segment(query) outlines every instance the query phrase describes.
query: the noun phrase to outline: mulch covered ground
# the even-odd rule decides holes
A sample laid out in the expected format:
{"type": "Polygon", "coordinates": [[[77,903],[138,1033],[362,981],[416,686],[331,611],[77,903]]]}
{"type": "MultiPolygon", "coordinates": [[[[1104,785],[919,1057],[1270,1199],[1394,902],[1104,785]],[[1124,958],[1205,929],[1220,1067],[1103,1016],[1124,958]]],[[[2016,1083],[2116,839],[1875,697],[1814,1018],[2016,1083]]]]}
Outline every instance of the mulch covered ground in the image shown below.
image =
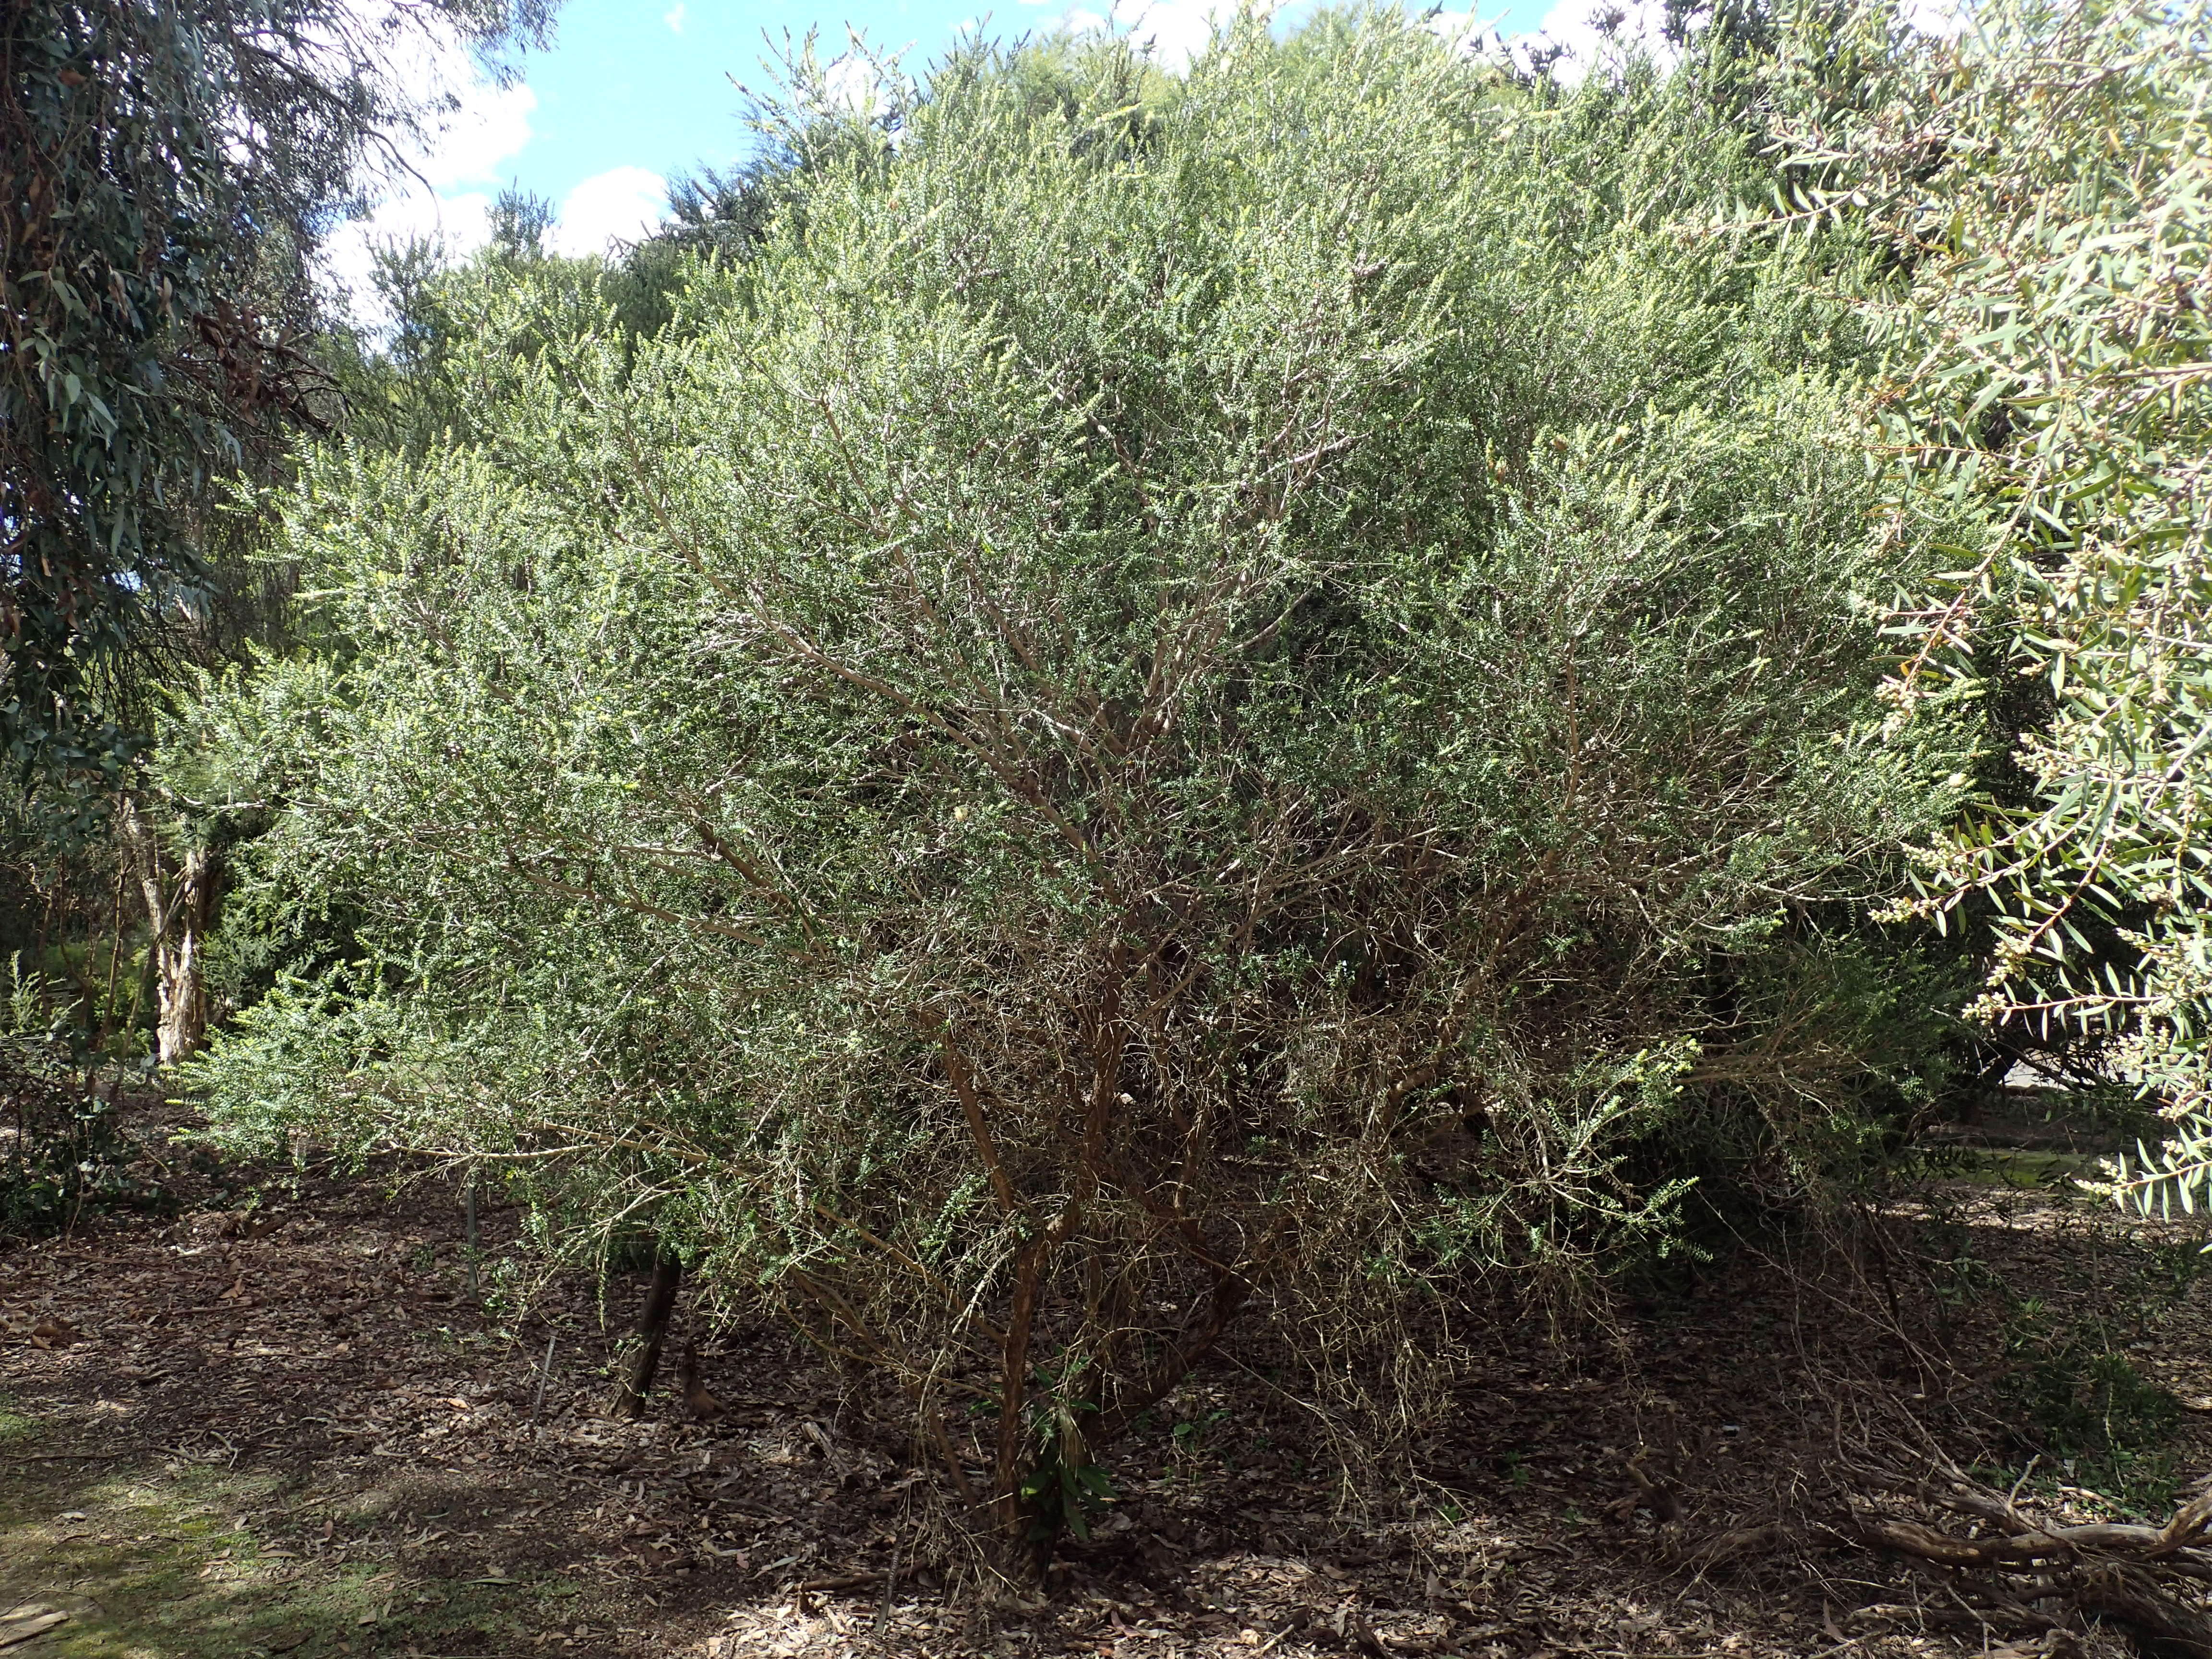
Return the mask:
{"type": "MultiPolygon", "coordinates": [[[[1261,1338],[1193,1382],[1115,1462],[1115,1504],[1037,1591],[983,1590],[944,1553],[931,1476],[908,1464],[903,1436],[855,1410],[854,1387],[776,1329],[674,1328],[726,1413],[702,1423],[675,1395],[672,1364],[642,1423],[601,1416],[611,1354],[645,1294],[642,1273],[557,1282],[520,1312],[464,1293],[460,1208],[450,1186],[336,1173],[194,1166],[161,1153],[181,1214],[92,1217],[61,1237],[0,1240],[0,1654],[215,1659],[234,1655],[1019,1655],[1457,1654],[1508,1659],[1542,1656],[2032,1654],[2123,1650],[2115,1632],[2010,1632],[1957,1617],[1942,1572],[1886,1556],[1850,1536],[1853,1471],[1915,1449],[1915,1431],[2059,1520],[2159,1512],[2212,1463],[2212,1288],[2181,1233],[2099,1212],[2049,1184],[2020,1190],[1973,1170],[1929,1183],[1842,1252],[1778,1238],[1737,1247],[1674,1285],[1648,1286],[1603,1328],[1561,1333],[1502,1324],[1407,1481],[1364,1499],[1330,1473],[1310,1408],[1273,1382],[1261,1338]],[[2120,1452],[2027,1457],[2061,1432],[2089,1449],[2100,1431],[2066,1416],[2069,1399],[2089,1415],[2121,1409],[2120,1452]]],[[[486,1212],[486,1249],[507,1246],[519,1218],[486,1212]]]]}

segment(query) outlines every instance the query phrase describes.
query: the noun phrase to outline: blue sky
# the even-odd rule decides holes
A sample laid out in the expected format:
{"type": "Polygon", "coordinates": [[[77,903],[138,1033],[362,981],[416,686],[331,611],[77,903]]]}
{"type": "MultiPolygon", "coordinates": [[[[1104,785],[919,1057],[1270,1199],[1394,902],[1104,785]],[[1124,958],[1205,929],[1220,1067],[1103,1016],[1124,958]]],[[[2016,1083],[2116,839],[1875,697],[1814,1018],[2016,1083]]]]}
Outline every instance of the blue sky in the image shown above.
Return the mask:
{"type": "MultiPolygon", "coordinates": [[[[700,160],[726,161],[739,154],[744,142],[731,76],[756,87],[763,81],[764,35],[799,37],[811,27],[818,29],[825,58],[844,50],[848,26],[860,28],[878,51],[908,47],[912,67],[941,53],[964,24],[1005,37],[1054,25],[1066,14],[1060,8],[1004,0],[994,9],[979,12],[979,0],[864,0],[841,7],[817,0],[564,0],[554,48],[528,63],[526,74],[538,100],[530,142],[513,160],[522,183],[558,201],[585,179],[617,165],[635,165],[665,177],[700,160]]],[[[1196,19],[1194,6],[1158,5],[1158,26],[1179,45],[1196,19]]],[[[1508,18],[1509,27],[1534,28],[1540,17],[1508,18]]],[[[1105,10],[1103,0],[1090,0],[1092,13],[1105,10]]]]}
{"type": "MultiPolygon", "coordinates": [[[[517,78],[498,86],[453,46],[428,43],[392,66],[394,76],[419,88],[444,88],[459,93],[459,109],[412,157],[419,178],[393,180],[372,217],[335,240],[329,263],[337,281],[359,291],[372,245],[418,236],[440,237],[456,255],[482,243],[492,196],[514,185],[551,200],[558,214],[554,241],[566,252],[595,251],[641,234],[662,212],[667,180],[701,164],[726,165],[749,150],[737,82],[760,88],[776,78],[763,64],[775,44],[816,28],[825,63],[848,50],[848,29],[860,29],[875,52],[904,51],[910,68],[941,54],[959,30],[978,27],[1001,39],[1060,26],[1128,27],[1155,41],[1158,56],[1176,64],[1205,40],[1212,0],[1012,0],[983,12],[975,0],[563,0],[551,46],[520,59],[517,78]]],[[[1582,32],[1581,17],[1595,0],[1481,0],[1477,17],[1509,36],[1540,31],[1564,41],[1582,32]]],[[[1299,0],[1278,15],[1287,21],[1316,0],[1299,0]]]]}

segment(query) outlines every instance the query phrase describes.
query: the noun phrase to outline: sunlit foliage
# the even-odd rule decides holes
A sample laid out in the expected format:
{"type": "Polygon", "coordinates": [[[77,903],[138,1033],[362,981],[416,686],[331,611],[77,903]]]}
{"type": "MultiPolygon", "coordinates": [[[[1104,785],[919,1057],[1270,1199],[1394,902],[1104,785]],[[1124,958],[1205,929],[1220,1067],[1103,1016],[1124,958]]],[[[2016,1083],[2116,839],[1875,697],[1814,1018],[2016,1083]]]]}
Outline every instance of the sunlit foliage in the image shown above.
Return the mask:
{"type": "Polygon", "coordinates": [[[455,365],[460,436],[412,455],[338,444],[307,458],[282,544],[303,571],[302,653],[210,684],[169,734],[164,776],[201,810],[264,815],[248,879],[345,912],[356,955],[261,1001],[191,1074],[229,1136],[424,1152],[512,1174],[556,1247],[649,1225],[725,1300],[769,1297],[830,1349],[895,1379],[945,1476],[1018,1551],[1082,1522],[1114,1440],[1238,1325],[1271,1320],[1324,1392],[1386,1385],[1407,1409],[1452,1352],[1449,1315],[1425,1356],[1401,1340],[1406,1310],[1497,1270],[1570,1292],[1626,1251],[1668,1249],[1688,1182],[1717,1159],[1801,1192],[1936,1086],[1923,969],[1863,921],[1962,788],[1969,729],[1933,720],[1883,738],[1878,598],[1930,568],[1909,540],[1869,541],[1873,481],[1850,436],[1858,334],[1806,278],[1837,246],[1705,235],[1716,207],[1771,182],[1736,125],[1643,70],[1569,94],[1517,82],[1391,15],[1322,19],[1284,42],[1247,25],[1173,81],[1108,43],[1064,53],[1044,98],[1036,64],[971,52],[895,96],[895,118],[796,177],[743,260],[702,265],[652,341],[517,261],[483,278],[455,365]]]}

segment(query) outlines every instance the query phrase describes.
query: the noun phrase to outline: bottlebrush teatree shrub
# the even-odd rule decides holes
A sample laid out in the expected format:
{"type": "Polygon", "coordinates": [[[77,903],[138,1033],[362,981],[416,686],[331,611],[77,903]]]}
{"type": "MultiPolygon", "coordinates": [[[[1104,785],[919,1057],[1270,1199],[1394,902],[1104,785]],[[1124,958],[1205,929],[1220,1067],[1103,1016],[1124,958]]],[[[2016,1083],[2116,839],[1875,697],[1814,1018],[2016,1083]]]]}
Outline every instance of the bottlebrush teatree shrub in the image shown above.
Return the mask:
{"type": "Polygon", "coordinates": [[[307,459],[286,534],[315,652],[211,685],[171,737],[179,793],[266,811],[259,877],[344,906],[366,958],[262,1001],[192,1073],[227,1134],[404,1148],[520,1172],[550,1239],[649,1221],[719,1295],[772,1297],[826,1347],[895,1378],[946,1480],[1020,1552],[1081,1521],[1116,1436],[1239,1328],[1271,1322],[1326,1390],[1414,1383],[1450,1356],[1399,1341],[1406,1310],[1491,1268],[1565,1285],[1668,1236],[1701,1138],[1802,1178],[1927,1079],[1876,1014],[1917,967],[1863,923],[1949,808],[1970,733],[1935,722],[1881,742],[1879,611],[1856,597],[1926,574],[1910,549],[1869,542],[1873,480],[1850,442],[1849,320],[1813,308],[1800,262],[1830,252],[1686,232],[1763,175],[1725,121],[1650,75],[1532,90],[1390,16],[1323,20],[1279,43],[1250,23],[1170,80],[1110,44],[1063,53],[1059,95],[980,52],[893,95],[874,143],[809,173],[742,267],[699,270],[666,330],[635,349],[613,324],[551,328],[523,276],[488,290],[460,371],[473,438],[410,460],[337,447],[307,459]]]}

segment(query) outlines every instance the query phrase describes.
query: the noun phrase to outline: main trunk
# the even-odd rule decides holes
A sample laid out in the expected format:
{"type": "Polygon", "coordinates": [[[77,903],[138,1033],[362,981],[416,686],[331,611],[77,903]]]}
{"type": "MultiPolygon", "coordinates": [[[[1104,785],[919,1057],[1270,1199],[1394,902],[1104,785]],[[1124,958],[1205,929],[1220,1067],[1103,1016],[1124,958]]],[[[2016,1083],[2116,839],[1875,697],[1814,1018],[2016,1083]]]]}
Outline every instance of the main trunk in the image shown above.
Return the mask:
{"type": "Polygon", "coordinates": [[[134,854],[150,927],[147,976],[152,981],[156,1000],[156,1054],[161,1065],[172,1065],[189,1057],[204,1043],[209,1018],[204,970],[204,943],[214,920],[222,872],[221,854],[203,847],[186,849],[170,871],[161,845],[135,800],[125,793],[118,805],[124,835],[134,854]]]}
{"type": "Polygon", "coordinates": [[[657,1243],[653,1278],[632,1346],[620,1373],[609,1407],[609,1415],[632,1421],[641,1417],[659,1363],[669,1322],[675,1306],[682,1273],[681,1257],[657,1243]]]}
{"type": "Polygon", "coordinates": [[[209,1015],[203,959],[205,937],[212,921],[220,866],[217,855],[203,848],[185,853],[178,873],[173,914],[166,936],[156,939],[157,1055],[163,1066],[178,1063],[196,1052],[204,1041],[209,1015]]]}

